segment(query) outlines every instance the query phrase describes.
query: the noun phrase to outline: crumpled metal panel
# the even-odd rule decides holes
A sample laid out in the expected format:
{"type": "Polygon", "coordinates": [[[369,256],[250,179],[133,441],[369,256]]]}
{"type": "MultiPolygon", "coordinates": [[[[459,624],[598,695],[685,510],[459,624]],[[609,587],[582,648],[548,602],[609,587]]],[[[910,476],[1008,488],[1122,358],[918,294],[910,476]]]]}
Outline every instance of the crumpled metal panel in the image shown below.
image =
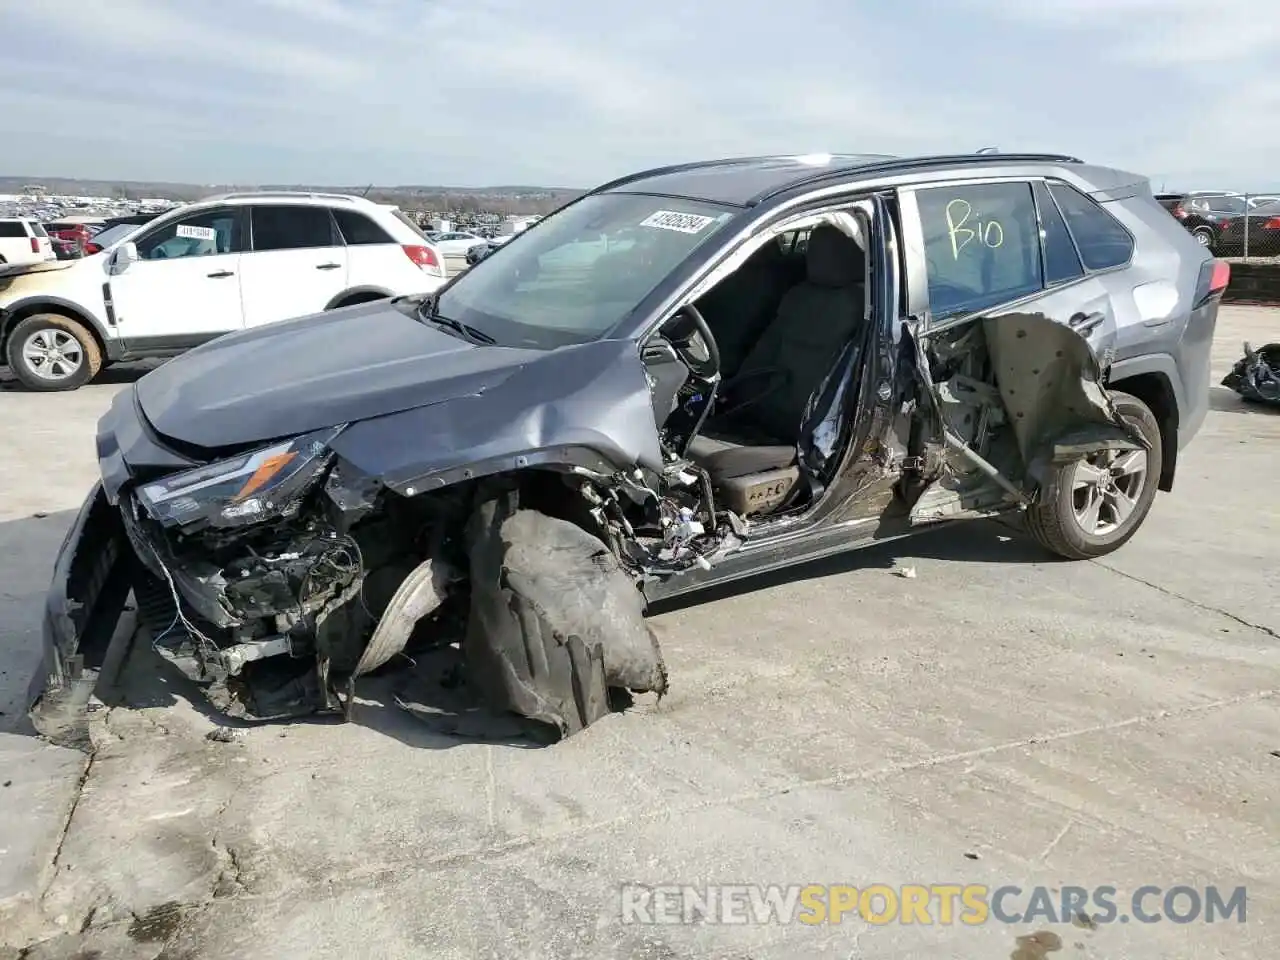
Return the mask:
{"type": "Polygon", "coordinates": [[[1232,389],[1246,399],[1257,402],[1280,405],[1280,343],[1267,344],[1255,350],[1245,342],[1243,356],[1222,381],[1222,385],[1232,389]]]}
{"type": "Polygon", "coordinates": [[[982,321],[988,352],[1006,412],[1029,476],[1042,483],[1045,469],[1049,464],[1077,458],[1085,453],[1109,449],[1143,449],[1146,445],[1141,433],[1120,418],[1102,382],[1100,363],[1086,340],[1072,329],[1040,313],[1010,313],[982,321]]]}

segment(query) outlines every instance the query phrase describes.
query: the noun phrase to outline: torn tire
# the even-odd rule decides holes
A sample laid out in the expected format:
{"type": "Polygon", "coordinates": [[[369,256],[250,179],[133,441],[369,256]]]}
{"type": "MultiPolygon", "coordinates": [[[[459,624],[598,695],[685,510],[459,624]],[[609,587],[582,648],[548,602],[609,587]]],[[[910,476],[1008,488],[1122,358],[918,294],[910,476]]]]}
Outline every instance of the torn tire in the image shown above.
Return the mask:
{"type": "Polygon", "coordinates": [[[470,520],[466,535],[471,577],[471,609],[463,645],[469,678],[493,708],[509,710],[555,726],[562,736],[576,732],[609,713],[608,687],[663,694],[667,685],[666,671],[656,639],[643,619],[643,599],[634,584],[602,541],[574,524],[517,506],[514,492],[483,503],[470,520]]]}

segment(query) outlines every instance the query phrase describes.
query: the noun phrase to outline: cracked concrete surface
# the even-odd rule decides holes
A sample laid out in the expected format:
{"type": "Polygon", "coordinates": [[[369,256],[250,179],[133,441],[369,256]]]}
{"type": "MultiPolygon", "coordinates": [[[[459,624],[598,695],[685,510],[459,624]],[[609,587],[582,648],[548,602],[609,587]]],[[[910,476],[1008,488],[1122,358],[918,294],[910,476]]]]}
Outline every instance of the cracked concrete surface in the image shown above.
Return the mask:
{"type": "MultiPolygon", "coordinates": [[[[661,704],[650,698],[548,749],[465,742],[439,736],[393,705],[389,679],[369,683],[355,725],[318,722],[243,728],[227,743],[204,739],[215,724],[194,692],[139,644],[123,669],[120,697],[93,718],[94,761],[79,792],[80,761],[49,772],[43,790],[73,810],[54,865],[55,833],[47,835],[38,935],[24,960],[65,958],[414,957],[756,957],[1272,957],[1280,945],[1280,669],[1274,477],[1280,461],[1280,416],[1242,406],[1231,393],[1214,387],[1214,411],[1181,463],[1178,480],[1132,543],[1099,563],[1055,563],[1002,524],[965,525],[757,581],[660,614],[655,621],[674,683],[661,704]],[[1248,923],[928,926],[621,925],[618,886],[622,883],[968,883],[1136,888],[1144,884],[1249,887],[1248,923]],[[900,561],[916,567],[916,580],[888,575],[900,561]]],[[[0,524],[0,557],[13,569],[0,623],[18,624],[5,672],[34,660],[39,595],[62,528],[93,477],[91,417],[118,387],[96,386],[65,397],[0,393],[31,463],[0,462],[0,489],[20,488],[0,524]],[[65,483],[35,481],[42,466],[57,466],[65,483]]],[[[1215,371],[1236,359],[1240,341],[1280,338],[1280,311],[1226,307],[1220,322],[1215,371]]],[[[49,822],[23,800],[14,825],[35,835],[49,822]]],[[[53,750],[13,733],[27,750],[53,750]]]]}

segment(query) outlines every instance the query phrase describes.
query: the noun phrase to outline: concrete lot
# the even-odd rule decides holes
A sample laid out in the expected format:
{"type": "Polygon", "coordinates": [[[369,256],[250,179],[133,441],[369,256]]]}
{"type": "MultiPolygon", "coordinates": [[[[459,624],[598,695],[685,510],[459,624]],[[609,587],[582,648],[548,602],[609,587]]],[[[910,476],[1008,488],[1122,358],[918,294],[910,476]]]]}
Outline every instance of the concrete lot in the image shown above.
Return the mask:
{"type": "MultiPolygon", "coordinates": [[[[229,743],[205,740],[214,723],[192,689],[137,654],[126,668],[124,702],[99,721],[95,760],[46,746],[23,732],[19,696],[35,663],[42,594],[61,535],[94,475],[93,421],[133,373],[112,371],[112,381],[66,395],[40,396],[0,388],[0,783],[0,905],[0,934],[47,937],[23,958],[582,957],[702,958],[891,957],[1072,958],[1269,957],[1280,951],[1280,604],[1279,418],[1215,386],[1212,414],[1138,538],[1102,563],[1056,563],[1000,524],[969,524],[812,566],[659,614],[656,623],[672,675],[671,695],[610,718],[558,746],[536,749],[441,739],[399,708],[373,683],[355,724],[301,723],[250,728],[229,743]],[[896,925],[621,925],[618,884],[625,883],[963,883],[1117,887],[1120,906],[1141,885],[1248,886],[1247,923],[896,925]],[[915,567],[914,580],[892,575],[896,564],[915,567]]],[[[1280,340],[1280,310],[1227,306],[1220,319],[1214,382],[1239,355],[1240,340],[1280,340]]]]}

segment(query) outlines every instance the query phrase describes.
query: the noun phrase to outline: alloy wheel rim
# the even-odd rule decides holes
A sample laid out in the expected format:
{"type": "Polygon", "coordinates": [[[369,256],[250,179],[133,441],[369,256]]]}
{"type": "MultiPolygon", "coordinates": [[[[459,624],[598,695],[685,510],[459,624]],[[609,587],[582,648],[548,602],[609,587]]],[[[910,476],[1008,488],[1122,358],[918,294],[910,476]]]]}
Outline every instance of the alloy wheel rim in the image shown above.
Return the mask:
{"type": "Polygon", "coordinates": [[[1148,458],[1145,450],[1109,451],[1091,456],[1077,463],[1072,471],[1071,484],[1073,514],[1080,529],[1090,536],[1106,536],[1123,528],[1135,514],[1147,481],[1148,458]]]}
{"type": "Polygon", "coordinates": [[[63,330],[47,328],[32,333],[23,344],[22,355],[28,367],[36,376],[48,381],[61,381],[74,376],[80,369],[84,361],[83,349],[75,337],[63,330]]]}

